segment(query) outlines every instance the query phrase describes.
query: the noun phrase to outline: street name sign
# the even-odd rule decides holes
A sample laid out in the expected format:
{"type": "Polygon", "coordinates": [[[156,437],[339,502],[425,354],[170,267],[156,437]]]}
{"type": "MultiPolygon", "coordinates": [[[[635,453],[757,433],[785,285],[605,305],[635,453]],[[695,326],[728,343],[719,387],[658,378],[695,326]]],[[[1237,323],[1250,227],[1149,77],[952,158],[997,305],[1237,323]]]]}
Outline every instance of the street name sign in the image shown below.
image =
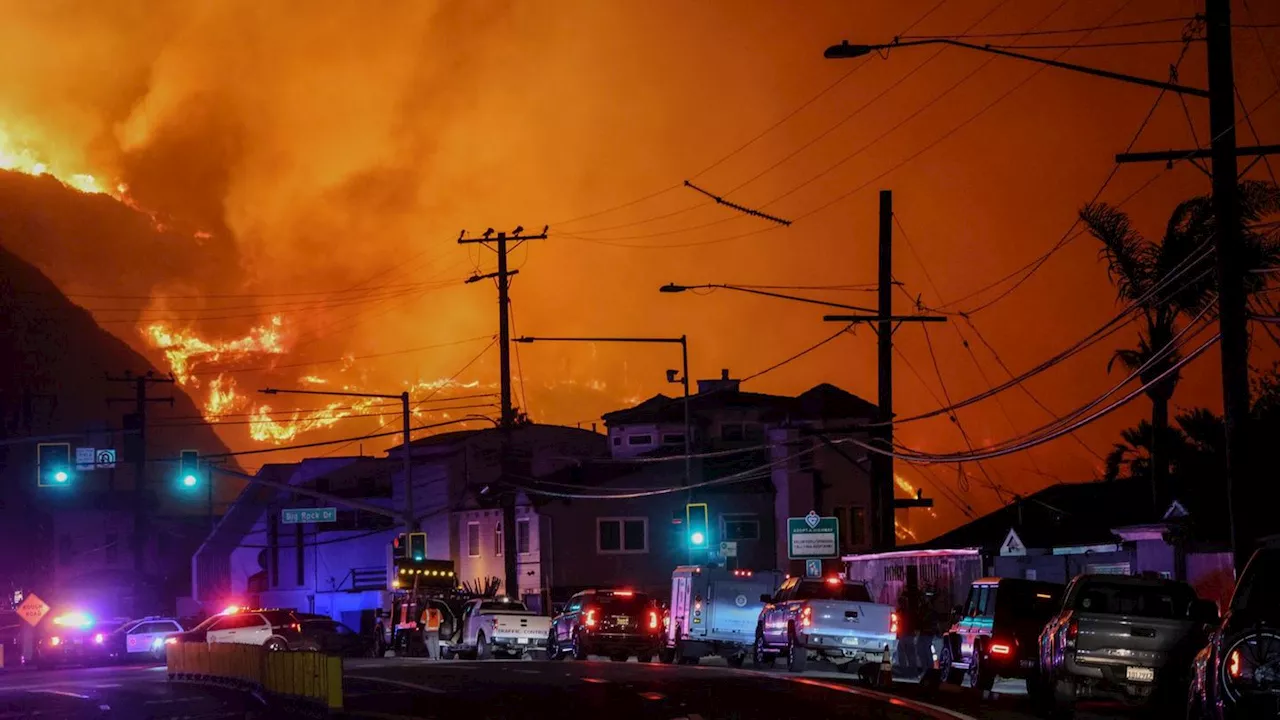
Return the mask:
{"type": "Polygon", "coordinates": [[[838,557],[839,541],[838,519],[834,517],[821,517],[812,511],[804,517],[796,518],[788,518],[788,549],[790,559],[821,559],[838,557]]]}
{"type": "Polygon", "coordinates": [[[720,544],[720,553],[721,557],[729,558],[730,557],[737,557],[737,541],[722,541],[720,544]]]}
{"type": "Polygon", "coordinates": [[[325,523],[337,522],[337,508],[299,508],[297,509],[282,509],[282,524],[325,523]]]}

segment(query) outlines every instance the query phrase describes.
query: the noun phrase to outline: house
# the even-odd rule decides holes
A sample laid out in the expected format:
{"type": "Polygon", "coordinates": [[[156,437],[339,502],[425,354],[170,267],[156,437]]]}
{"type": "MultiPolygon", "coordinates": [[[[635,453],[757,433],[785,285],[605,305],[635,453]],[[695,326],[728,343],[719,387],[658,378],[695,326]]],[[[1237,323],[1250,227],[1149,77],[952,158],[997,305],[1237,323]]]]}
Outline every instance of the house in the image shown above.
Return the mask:
{"type": "MultiPolygon", "coordinates": [[[[536,559],[557,600],[588,586],[626,586],[658,593],[668,588],[673,567],[692,562],[727,562],[743,568],[803,571],[803,562],[789,560],[786,520],[814,513],[839,518],[839,554],[867,549],[871,507],[868,458],[848,439],[866,434],[860,427],[876,416],[876,406],[827,383],[795,396],[744,392],[726,370],[718,380],[701,381],[688,406],[692,454],[687,479],[684,458],[685,400],[658,395],[633,407],[605,414],[610,457],[575,465],[538,478],[525,490],[539,529],[529,535],[540,543],[536,559]],[[708,551],[691,551],[686,522],[688,503],[706,503],[708,511],[708,551]],[[720,555],[720,542],[735,543],[733,558],[720,555]]],[[[489,545],[482,516],[468,522],[477,522],[481,552],[489,545]]]]}
{"type": "MultiPolygon", "coordinates": [[[[390,449],[385,457],[313,458],[290,464],[267,465],[259,470],[259,477],[272,483],[302,487],[385,509],[390,515],[342,507],[339,501],[324,502],[251,481],[193,556],[192,598],[208,613],[234,603],[291,607],[333,616],[356,628],[368,620],[368,611],[386,606],[391,542],[404,528],[399,516],[406,507],[403,444],[390,449]],[[330,523],[284,524],[281,510],[339,505],[336,520],[330,523]]],[[[484,491],[500,479],[499,458],[503,437],[496,429],[447,432],[414,440],[409,446],[415,515],[427,538],[427,557],[455,561],[459,577],[466,580],[478,571],[459,538],[457,513],[467,508],[492,506],[484,491]]],[[[604,436],[575,428],[528,424],[510,430],[511,452],[518,475],[545,473],[584,458],[605,456],[604,436]]],[[[534,594],[542,589],[536,573],[531,579],[534,594]]]]}
{"type": "Polygon", "coordinates": [[[849,577],[866,581],[879,601],[893,603],[911,583],[949,593],[955,604],[962,603],[972,580],[984,576],[1013,577],[1065,583],[1080,573],[1153,574],[1188,580],[1204,598],[1226,601],[1235,580],[1218,507],[1203,507],[1194,515],[1178,500],[1158,513],[1151,508],[1149,481],[1140,478],[1107,482],[1063,483],[1050,486],[924,543],[892,553],[850,555],[844,559],[849,577]]]}

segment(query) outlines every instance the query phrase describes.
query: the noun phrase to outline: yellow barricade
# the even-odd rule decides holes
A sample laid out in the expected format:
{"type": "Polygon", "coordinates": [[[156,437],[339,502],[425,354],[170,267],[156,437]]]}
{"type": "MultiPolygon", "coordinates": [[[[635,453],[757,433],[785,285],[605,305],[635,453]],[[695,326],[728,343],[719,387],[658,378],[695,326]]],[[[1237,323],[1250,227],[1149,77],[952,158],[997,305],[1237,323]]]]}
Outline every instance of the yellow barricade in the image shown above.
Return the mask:
{"type": "Polygon", "coordinates": [[[260,692],[274,698],[316,705],[329,710],[343,709],[342,657],[310,652],[271,652],[260,646],[233,644],[208,644],[197,642],[181,642],[167,646],[167,671],[170,680],[227,685],[260,692]]]}

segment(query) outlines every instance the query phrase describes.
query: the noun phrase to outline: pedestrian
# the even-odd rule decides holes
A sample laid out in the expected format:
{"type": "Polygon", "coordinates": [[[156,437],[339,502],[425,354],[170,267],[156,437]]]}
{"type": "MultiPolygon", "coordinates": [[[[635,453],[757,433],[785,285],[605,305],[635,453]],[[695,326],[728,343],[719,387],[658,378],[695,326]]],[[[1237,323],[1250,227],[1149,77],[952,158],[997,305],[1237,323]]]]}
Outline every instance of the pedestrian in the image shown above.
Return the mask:
{"type": "Polygon", "coordinates": [[[421,621],[423,629],[423,642],[426,647],[428,660],[440,660],[439,640],[442,617],[440,610],[431,603],[427,603],[427,608],[422,612],[421,621]]]}

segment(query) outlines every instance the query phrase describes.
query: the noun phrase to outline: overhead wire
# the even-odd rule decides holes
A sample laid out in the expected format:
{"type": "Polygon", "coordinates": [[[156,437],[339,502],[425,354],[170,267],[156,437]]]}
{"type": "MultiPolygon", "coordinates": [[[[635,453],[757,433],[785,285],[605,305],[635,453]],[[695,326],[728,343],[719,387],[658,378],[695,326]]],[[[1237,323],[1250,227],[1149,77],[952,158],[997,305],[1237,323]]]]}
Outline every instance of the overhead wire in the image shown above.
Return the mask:
{"type": "Polygon", "coordinates": [[[1116,23],[1105,22],[1091,26],[999,33],[966,33],[946,35],[900,35],[901,40],[949,39],[970,39],[1038,36],[1092,32],[1140,27],[1146,27],[1164,24],[1183,24],[1195,20],[1197,16],[1174,16],[1116,23]]]}

